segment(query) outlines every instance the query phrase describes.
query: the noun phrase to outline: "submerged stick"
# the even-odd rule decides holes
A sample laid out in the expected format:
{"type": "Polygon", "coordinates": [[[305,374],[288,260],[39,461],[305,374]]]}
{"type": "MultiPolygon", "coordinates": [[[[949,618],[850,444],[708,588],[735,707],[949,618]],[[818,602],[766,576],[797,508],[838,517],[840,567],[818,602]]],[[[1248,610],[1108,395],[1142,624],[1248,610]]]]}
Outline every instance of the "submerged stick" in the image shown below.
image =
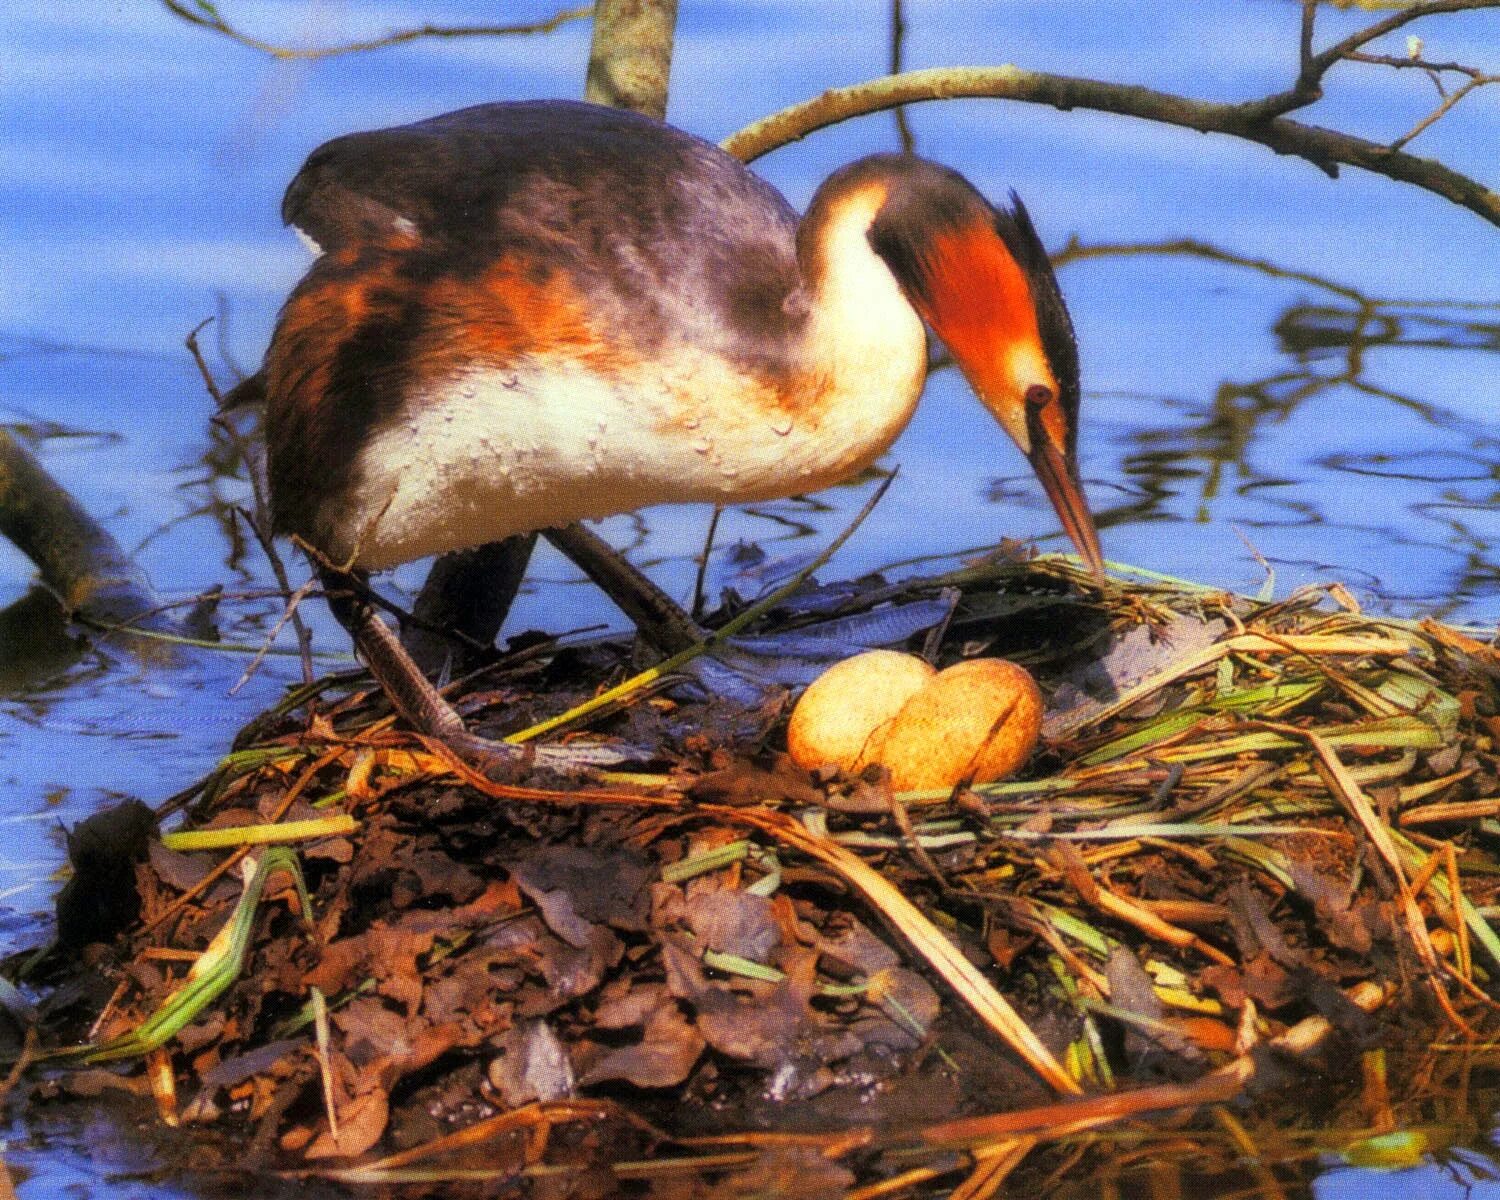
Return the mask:
{"type": "MultiPolygon", "coordinates": [[[[104,623],[124,622],[159,612],[163,606],[147,577],[106,529],[97,523],[16,438],[0,428],[0,534],[12,541],[38,568],[43,582],[56,594],[67,613],[81,613],[104,623]]],[[[145,617],[147,624],[159,629],[175,627],[165,616],[145,617]]]]}

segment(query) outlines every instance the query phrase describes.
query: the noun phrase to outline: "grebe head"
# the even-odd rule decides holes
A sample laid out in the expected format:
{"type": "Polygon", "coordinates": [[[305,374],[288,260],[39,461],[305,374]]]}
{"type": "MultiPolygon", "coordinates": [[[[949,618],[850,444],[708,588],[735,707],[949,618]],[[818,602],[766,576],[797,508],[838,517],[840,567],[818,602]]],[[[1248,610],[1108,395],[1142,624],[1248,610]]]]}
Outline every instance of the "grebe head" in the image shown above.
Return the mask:
{"type": "Polygon", "coordinates": [[[1095,574],[1103,574],[1102,558],[1095,526],[1079,481],[1076,452],[1080,390],[1078,354],[1071,321],[1046,252],[1019,197],[1012,193],[1010,207],[996,208],[957,172],[912,155],[875,155],[852,164],[828,179],[815,198],[804,225],[817,226],[819,213],[858,195],[874,214],[866,234],[871,248],[888,266],[910,303],[951,352],[975,393],[1029,459],[1070,538],[1095,574]]]}

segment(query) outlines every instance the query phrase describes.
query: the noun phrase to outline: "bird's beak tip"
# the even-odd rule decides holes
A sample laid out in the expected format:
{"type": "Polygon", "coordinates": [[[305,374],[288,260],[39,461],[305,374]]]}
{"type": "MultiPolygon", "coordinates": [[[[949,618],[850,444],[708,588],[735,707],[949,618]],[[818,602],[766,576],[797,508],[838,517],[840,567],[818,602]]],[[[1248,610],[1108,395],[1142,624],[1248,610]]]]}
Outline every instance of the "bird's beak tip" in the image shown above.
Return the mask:
{"type": "Polygon", "coordinates": [[[1074,468],[1061,449],[1047,439],[1039,439],[1030,457],[1033,468],[1064,528],[1094,580],[1102,582],[1106,579],[1105,565],[1094,521],[1074,468]]]}

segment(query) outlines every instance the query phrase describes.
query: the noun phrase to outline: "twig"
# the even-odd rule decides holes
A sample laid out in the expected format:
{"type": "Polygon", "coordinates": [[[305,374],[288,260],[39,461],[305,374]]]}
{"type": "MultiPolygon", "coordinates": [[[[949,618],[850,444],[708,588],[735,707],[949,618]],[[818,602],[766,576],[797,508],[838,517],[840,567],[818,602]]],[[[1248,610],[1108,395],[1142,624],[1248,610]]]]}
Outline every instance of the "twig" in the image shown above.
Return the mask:
{"type": "MultiPolygon", "coordinates": [[[[254,514],[240,508],[235,509],[243,518],[263,550],[283,595],[291,598],[285,615],[271,636],[279,631],[287,616],[291,618],[296,635],[305,683],[311,683],[315,677],[312,661],[311,635],[296,610],[298,601],[305,593],[305,587],[294,596],[284,565],[269,533],[269,506],[253,454],[248,448],[241,448],[254,502],[254,514]]],[[[198,334],[215,318],[207,318],[186,336],[185,345],[194,360],[206,389],[214,401],[218,412],[211,420],[235,442],[243,442],[242,434],[223,416],[225,398],[205,360],[198,343],[198,334]]],[[[263,658],[263,653],[255,659],[230,694],[234,694],[253,673],[263,658]]]]}
{"type": "Polygon", "coordinates": [[[715,505],[707,528],[703,550],[698,562],[693,591],[690,614],[695,622],[701,619],[705,599],[704,595],[705,579],[717,529],[723,511],[721,506],[715,505]]]}
{"type": "Polygon", "coordinates": [[[1428,3],[1415,3],[1343,39],[1320,52],[1312,50],[1313,30],[1319,0],[1303,0],[1298,75],[1291,88],[1246,105],[1259,119],[1266,120],[1314,103],[1323,97],[1323,80],[1329,70],[1340,61],[1376,62],[1389,66],[1424,66],[1414,59],[1400,60],[1362,54],[1359,48],[1415,20],[1435,15],[1495,7],[1500,0],[1434,0],[1428,3]]]}
{"type": "MultiPolygon", "coordinates": [[[[904,0],[891,0],[889,73],[893,75],[901,73],[904,68],[904,44],[906,29],[903,8],[904,0]]],[[[905,108],[897,105],[893,113],[902,151],[910,155],[915,149],[915,140],[905,108]]]]}
{"type": "MultiPolygon", "coordinates": [[[[810,133],[853,117],[916,102],[963,97],[1006,99],[1050,105],[1063,110],[1081,108],[1132,116],[1203,132],[1224,133],[1262,144],[1279,154],[1300,157],[1334,177],[1341,165],[1354,166],[1429,190],[1500,227],[1500,194],[1471,178],[1434,161],[1416,157],[1366,139],[1280,117],[1266,119],[1262,102],[1231,104],[1190,98],[1140,87],[1025,70],[1012,66],[919,69],[836,89],[763,118],[723,141],[725,150],[748,162],[810,133]]],[[[1500,0],[1473,0],[1461,7],[1500,6],[1500,0]]]]}
{"type": "Polygon", "coordinates": [[[299,604],[317,584],[317,577],[313,576],[297,589],[291,589],[285,566],[274,546],[274,541],[253,515],[240,508],[236,510],[249,527],[266,556],[286,601],[283,615],[265,642],[265,649],[252,663],[240,680],[231,691],[232,695],[258,667],[283,625],[290,619],[296,635],[305,684],[314,683],[315,675],[312,662],[311,635],[298,611],[299,604]]]}
{"type": "Polygon", "coordinates": [[[455,38],[513,36],[552,32],[566,23],[587,18],[592,12],[592,5],[562,10],[550,17],[536,22],[506,25],[454,26],[427,25],[396,31],[374,38],[346,43],[314,47],[287,47],[262,40],[233,27],[219,15],[215,8],[200,0],[190,5],[188,0],[162,0],[163,7],[190,24],[216,32],[243,46],[283,61],[315,60],[391,47],[425,38],[451,39],[455,38]]]}
{"type": "Polygon", "coordinates": [[[1400,9],[1379,21],[1349,36],[1313,57],[1313,66],[1319,77],[1338,61],[1345,58],[1365,45],[1416,20],[1434,15],[1500,7],[1500,0],[1426,0],[1400,9]]]}
{"type": "Polygon", "coordinates": [[[0,1084],[0,1100],[8,1096],[22,1076],[36,1060],[39,1046],[39,1036],[37,1027],[34,1023],[27,1025],[20,1053],[0,1084]]]}
{"type": "Polygon", "coordinates": [[[190,331],[185,340],[185,345],[195,361],[206,389],[215,403],[216,409],[224,409],[224,397],[207,365],[198,343],[198,334],[210,324],[214,322],[215,318],[206,318],[190,331]]]}
{"type": "Polygon", "coordinates": [[[1450,94],[1446,95],[1441,103],[1430,113],[1407,132],[1389,143],[1391,150],[1399,150],[1443,117],[1466,96],[1479,88],[1491,83],[1500,82],[1500,75],[1478,75],[1470,80],[1450,94]]]}

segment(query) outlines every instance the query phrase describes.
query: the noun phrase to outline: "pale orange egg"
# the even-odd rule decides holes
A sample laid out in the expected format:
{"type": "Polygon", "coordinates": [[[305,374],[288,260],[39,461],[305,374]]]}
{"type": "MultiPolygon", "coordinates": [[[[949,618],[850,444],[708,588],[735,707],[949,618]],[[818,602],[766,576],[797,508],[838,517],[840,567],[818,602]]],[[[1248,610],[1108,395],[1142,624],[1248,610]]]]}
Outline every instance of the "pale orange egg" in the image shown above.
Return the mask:
{"type": "Polygon", "coordinates": [[[846,659],[829,668],[807,688],[793,710],[787,732],[788,753],[805,770],[833,764],[851,774],[872,760],[885,728],[918,690],[937,676],[934,668],[921,658],[895,651],[874,650],[846,659]]]}
{"type": "Polygon", "coordinates": [[[980,784],[1006,778],[1027,761],[1040,736],[1044,700],[1033,678],[1024,668],[1005,660],[988,658],[963,661],[942,671],[912,695],[889,725],[870,755],[890,770],[892,786],[897,791],[949,788],[966,779],[980,784]]]}

